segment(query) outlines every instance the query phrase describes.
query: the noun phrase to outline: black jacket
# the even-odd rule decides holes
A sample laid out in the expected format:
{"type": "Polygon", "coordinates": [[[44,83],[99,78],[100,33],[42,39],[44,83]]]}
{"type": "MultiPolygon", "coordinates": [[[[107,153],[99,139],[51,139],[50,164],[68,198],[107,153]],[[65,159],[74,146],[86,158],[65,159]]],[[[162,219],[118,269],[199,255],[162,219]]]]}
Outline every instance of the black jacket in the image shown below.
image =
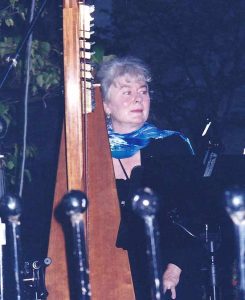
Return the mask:
{"type": "Polygon", "coordinates": [[[149,283],[146,275],[148,272],[147,266],[146,245],[146,240],[144,226],[144,221],[133,212],[131,206],[131,200],[133,195],[138,189],[146,186],[151,188],[158,195],[160,208],[157,219],[159,225],[160,233],[161,269],[162,273],[169,262],[177,265],[183,270],[191,267],[190,261],[193,263],[193,250],[196,246],[192,238],[188,236],[177,226],[173,225],[169,216],[170,212],[177,208],[184,214],[188,210],[185,204],[184,195],[188,194],[189,185],[186,183],[194,178],[190,176],[189,161],[192,156],[188,143],[184,141],[181,137],[173,135],[164,139],[153,139],[148,146],[141,150],[141,166],[133,169],[129,180],[116,180],[119,199],[121,206],[121,221],[118,234],[117,246],[128,250],[137,299],[150,299],[149,292],[149,283]]]}

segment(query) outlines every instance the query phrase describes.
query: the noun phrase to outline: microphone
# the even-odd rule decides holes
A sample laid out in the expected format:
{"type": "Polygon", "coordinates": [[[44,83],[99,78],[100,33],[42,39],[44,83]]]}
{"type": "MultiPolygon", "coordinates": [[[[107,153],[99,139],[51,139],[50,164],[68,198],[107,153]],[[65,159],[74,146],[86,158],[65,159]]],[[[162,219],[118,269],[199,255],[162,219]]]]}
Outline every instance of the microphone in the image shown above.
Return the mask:
{"type": "Polygon", "coordinates": [[[85,300],[89,300],[91,297],[91,292],[89,278],[89,267],[87,255],[86,250],[86,245],[84,228],[85,228],[84,220],[85,218],[83,214],[86,210],[88,206],[88,200],[86,194],[81,191],[77,190],[72,190],[64,195],[58,208],[62,210],[67,219],[69,219],[69,231],[67,231],[65,236],[66,238],[67,249],[69,249],[66,256],[70,256],[69,266],[70,272],[72,272],[74,276],[73,287],[74,295],[76,295],[76,299],[85,300]]]}
{"type": "Polygon", "coordinates": [[[156,215],[159,209],[159,202],[157,197],[151,189],[147,187],[143,188],[144,189],[139,189],[137,193],[133,196],[132,203],[132,208],[134,212],[144,220],[145,226],[147,249],[148,264],[150,272],[151,280],[151,289],[152,299],[159,300],[163,300],[163,290],[161,277],[160,275],[161,273],[159,269],[160,263],[159,240],[159,231],[158,224],[156,219],[156,215]]]}
{"type": "Polygon", "coordinates": [[[233,222],[235,230],[235,233],[237,248],[239,279],[240,299],[245,300],[245,187],[240,187],[236,186],[228,189],[224,192],[225,203],[226,205],[226,210],[228,214],[233,222]]]}

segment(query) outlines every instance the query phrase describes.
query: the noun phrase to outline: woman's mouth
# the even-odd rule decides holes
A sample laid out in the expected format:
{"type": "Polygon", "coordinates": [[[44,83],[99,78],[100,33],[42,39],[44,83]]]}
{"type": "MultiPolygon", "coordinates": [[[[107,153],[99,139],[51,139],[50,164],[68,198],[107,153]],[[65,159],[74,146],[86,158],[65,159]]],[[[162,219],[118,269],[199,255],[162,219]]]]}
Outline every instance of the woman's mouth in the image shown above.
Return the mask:
{"type": "Polygon", "coordinates": [[[130,111],[133,113],[142,113],[144,111],[141,109],[135,109],[130,111]]]}

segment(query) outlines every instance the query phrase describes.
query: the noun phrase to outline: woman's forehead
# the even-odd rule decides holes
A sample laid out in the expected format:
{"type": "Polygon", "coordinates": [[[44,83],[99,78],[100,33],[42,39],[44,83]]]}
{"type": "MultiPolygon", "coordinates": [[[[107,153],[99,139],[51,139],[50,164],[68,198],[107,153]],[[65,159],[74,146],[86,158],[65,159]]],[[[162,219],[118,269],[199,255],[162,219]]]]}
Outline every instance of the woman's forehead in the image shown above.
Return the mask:
{"type": "Polygon", "coordinates": [[[121,86],[134,84],[136,83],[142,85],[147,85],[145,78],[143,76],[137,75],[126,74],[124,75],[116,77],[113,81],[113,84],[116,86],[121,86]]]}

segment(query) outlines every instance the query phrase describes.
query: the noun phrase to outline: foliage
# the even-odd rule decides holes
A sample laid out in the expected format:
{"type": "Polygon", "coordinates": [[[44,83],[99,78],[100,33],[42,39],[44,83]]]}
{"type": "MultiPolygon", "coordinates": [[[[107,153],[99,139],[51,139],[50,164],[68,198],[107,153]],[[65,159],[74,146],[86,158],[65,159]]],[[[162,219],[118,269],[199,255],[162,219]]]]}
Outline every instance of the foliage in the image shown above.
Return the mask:
{"type": "MultiPolygon", "coordinates": [[[[15,118],[16,114],[14,105],[8,103],[0,102],[0,135],[1,155],[3,155],[3,165],[5,168],[6,182],[7,188],[13,189],[17,183],[19,163],[19,158],[23,155],[20,144],[16,140],[16,138],[13,139],[9,137],[9,131],[15,131],[16,123],[17,125],[15,118]]],[[[29,162],[36,157],[38,153],[37,146],[29,144],[26,149],[25,155],[25,159],[29,162]]],[[[27,166],[24,171],[24,175],[30,182],[32,177],[30,171],[27,166]]]]}
{"type": "Polygon", "coordinates": [[[26,16],[26,9],[23,5],[23,1],[21,4],[21,1],[17,0],[13,0],[5,1],[7,0],[3,0],[1,1],[0,16],[0,26],[6,25],[8,27],[13,27],[15,24],[15,20],[16,18],[20,18],[23,20],[25,20],[26,16]]]}
{"type": "Polygon", "coordinates": [[[6,123],[8,127],[10,123],[12,119],[12,117],[10,112],[10,108],[9,105],[7,105],[3,103],[0,102],[0,115],[2,119],[3,119],[6,123]]]}
{"type": "Polygon", "coordinates": [[[60,54],[58,50],[59,49],[51,48],[51,44],[45,41],[41,41],[36,40],[33,41],[32,54],[32,66],[31,71],[33,75],[32,90],[33,94],[44,91],[46,92],[53,87],[60,85],[60,66],[55,63],[49,59],[49,58],[53,50],[56,54],[60,54]]]}
{"type": "MultiPolygon", "coordinates": [[[[41,100],[55,93],[57,89],[60,89],[61,73],[60,61],[61,57],[61,47],[59,40],[59,34],[52,33],[57,30],[58,22],[58,13],[54,16],[54,10],[49,9],[49,14],[45,10],[42,16],[38,21],[34,29],[31,53],[30,84],[30,94],[29,103],[41,100]],[[49,26],[50,18],[54,27],[49,26]]],[[[24,79],[23,74],[25,74],[23,68],[25,64],[25,53],[24,48],[17,60],[17,65],[12,69],[3,87],[0,92],[0,118],[3,118],[7,123],[8,130],[4,138],[4,149],[2,149],[5,155],[7,175],[11,184],[16,183],[16,179],[18,167],[18,162],[21,152],[20,146],[16,139],[11,138],[9,132],[15,130],[15,137],[18,132],[16,124],[20,127],[17,115],[19,107],[20,97],[22,90],[24,79]]],[[[0,59],[1,75],[4,74],[4,69],[7,70],[8,66],[8,60],[13,57],[21,42],[27,29],[28,23],[28,12],[31,1],[23,0],[2,0],[0,6],[0,59]]],[[[37,151],[34,145],[28,145],[25,155],[27,159],[31,159],[36,155],[37,151]]],[[[26,169],[25,174],[30,181],[31,178],[30,171],[26,169]]],[[[39,6],[42,1],[36,0],[35,14],[39,6]]],[[[51,1],[47,4],[49,8],[55,4],[51,1]]]]}
{"type": "MultiPolygon", "coordinates": [[[[43,37],[40,33],[34,36],[32,47],[31,56],[32,61],[31,66],[31,87],[32,95],[47,93],[51,89],[59,85],[60,81],[60,55],[61,57],[60,45],[53,41],[45,40],[49,37],[43,37]]],[[[14,55],[28,24],[26,21],[27,17],[27,5],[25,6],[17,0],[5,0],[0,11],[0,28],[2,37],[0,40],[0,53],[1,65],[4,65],[4,58],[14,55]]],[[[14,72],[11,76],[6,86],[14,87],[21,86],[22,82],[21,71],[22,73],[23,61],[23,54],[20,58],[14,72]]]]}
{"type": "MultiPolygon", "coordinates": [[[[12,186],[16,185],[16,181],[18,177],[17,171],[19,170],[17,169],[18,163],[18,159],[20,155],[20,149],[19,144],[15,143],[10,145],[10,146],[5,148],[6,154],[4,158],[4,164],[6,172],[7,184],[9,186],[13,185],[12,186]]],[[[37,149],[35,145],[28,145],[25,155],[27,160],[33,159],[37,154],[37,149]]],[[[29,169],[25,167],[24,174],[29,181],[31,181],[31,173],[29,169]]]]}

